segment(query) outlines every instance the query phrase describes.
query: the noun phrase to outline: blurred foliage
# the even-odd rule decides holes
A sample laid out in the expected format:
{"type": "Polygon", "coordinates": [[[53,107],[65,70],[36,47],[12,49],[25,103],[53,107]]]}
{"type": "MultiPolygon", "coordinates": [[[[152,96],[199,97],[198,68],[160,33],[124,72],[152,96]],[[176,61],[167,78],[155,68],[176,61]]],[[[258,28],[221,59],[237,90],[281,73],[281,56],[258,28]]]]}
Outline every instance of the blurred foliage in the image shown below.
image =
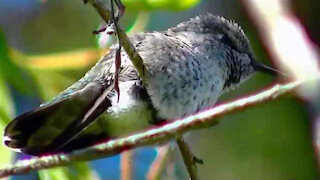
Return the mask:
{"type": "Polygon", "coordinates": [[[32,76],[39,93],[44,100],[50,100],[54,95],[58,94],[61,90],[70,85],[77,79],[79,78],[79,74],[84,74],[97,60],[105,51],[104,50],[90,49],[81,50],[59,53],[54,53],[42,55],[30,55],[28,56],[22,53],[15,50],[12,50],[11,56],[14,62],[22,68],[28,70],[32,76]]]}
{"type": "Polygon", "coordinates": [[[7,88],[6,83],[4,80],[2,76],[0,76],[0,118],[1,122],[2,122],[6,124],[10,122],[10,117],[13,113],[13,106],[10,93],[8,87],[7,88]]]}
{"type": "Polygon", "coordinates": [[[292,0],[292,1],[291,5],[296,14],[301,20],[308,32],[312,40],[319,45],[320,45],[320,32],[319,34],[320,21],[317,19],[320,19],[319,6],[320,8],[320,1],[314,0],[307,1],[301,0],[292,0]]]}
{"type": "Polygon", "coordinates": [[[186,10],[196,5],[201,1],[199,0],[124,0],[122,1],[129,11],[147,11],[164,10],[177,11],[186,10]]]}
{"type": "MultiPolygon", "coordinates": [[[[14,86],[23,90],[22,85],[18,84],[22,80],[15,81],[14,76],[15,78],[15,74],[9,74],[17,72],[17,70],[14,65],[11,64],[9,60],[8,53],[7,49],[8,49],[4,36],[0,30],[0,130],[4,129],[5,125],[9,123],[10,122],[10,118],[14,111],[13,104],[11,97],[9,88],[7,86],[5,79],[6,79],[13,84],[17,86],[14,86]]],[[[6,163],[10,161],[11,155],[10,150],[3,146],[0,146],[0,152],[1,156],[0,160],[0,164],[2,164],[6,163]]],[[[1,136],[0,139],[1,143],[3,140],[3,136],[1,136]]],[[[19,74],[17,73],[17,77],[19,74]]]]}
{"type": "MultiPolygon", "coordinates": [[[[6,125],[10,122],[10,117],[12,113],[13,115],[13,108],[12,101],[10,98],[10,94],[8,88],[6,87],[6,83],[1,75],[0,76],[0,130],[3,130],[6,125]]],[[[11,156],[12,153],[11,153],[9,149],[2,145],[0,147],[0,154],[1,156],[0,161],[0,165],[3,164],[10,162],[11,156]]],[[[0,136],[0,141],[2,142],[3,140],[3,136],[0,136]]]]}
{"type": "Polygon", "coordinates": [[[23,69],[21,69],[14,63],[13,62],[9,54],[9,48],[6,43],[4,35],[0,29],[0,60],[1,58],[0,65],[0,73],[7,82],[12,85],[18,90],[25,93],[31,93],[32,89],[33,89],[32,86],[28,80],[23,73],[23,69]]]}
{"type": "Polygon", "coordinates": [[[41,180],[85,180],[94,179],[95,176],[90,168],[87,163],[82,162],[82,163],[73,164],[73,165],[66,167],[60,167],[47,170],[43,170],[39,171],[39,175],[41,180]]]}

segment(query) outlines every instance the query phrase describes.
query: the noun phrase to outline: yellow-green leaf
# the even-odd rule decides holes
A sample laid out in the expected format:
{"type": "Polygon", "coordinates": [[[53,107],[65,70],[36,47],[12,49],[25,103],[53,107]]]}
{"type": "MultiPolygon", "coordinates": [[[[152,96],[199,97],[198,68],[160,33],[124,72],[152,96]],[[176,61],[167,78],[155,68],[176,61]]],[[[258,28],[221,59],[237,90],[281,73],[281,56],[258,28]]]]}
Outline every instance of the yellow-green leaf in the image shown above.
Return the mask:
{"type": "Polygon", "coordinates": [[[20,68],[15,64],[11,61],[9,54],[9,49],[6,43],[4,34],[3,34],[0,29],[0,73],[6,81],[12,85],[18,90],[25,93],[30,93],[34,90],[32,90],[32,86],[31,79],[27,76],[27,72],[23,69],[20,68]]]}
{"type": "Polygon", "coordinates": [[[201,0],[121,0],[129,11],[149,11],[162,10],[179,11],[186,10],[197,5],[200,1],[201,0]]]}
{"type": "MultiPolygon", "coordinates": [[[[13,110],[13,105],[9,91],[6,85],[4,80],[0,74],[0,132],[3,132],[5,126],[9,123],[10,119],[11,114],[12,116],[13,110]]],[[[1,145],[0,148],[0,165],[3,164],[9,163],[11,159],[11,151],[7,148],[5,146],[1,145]]],[[[0,136],[0,142],[3,142],[3,136],[0,136]]]]}

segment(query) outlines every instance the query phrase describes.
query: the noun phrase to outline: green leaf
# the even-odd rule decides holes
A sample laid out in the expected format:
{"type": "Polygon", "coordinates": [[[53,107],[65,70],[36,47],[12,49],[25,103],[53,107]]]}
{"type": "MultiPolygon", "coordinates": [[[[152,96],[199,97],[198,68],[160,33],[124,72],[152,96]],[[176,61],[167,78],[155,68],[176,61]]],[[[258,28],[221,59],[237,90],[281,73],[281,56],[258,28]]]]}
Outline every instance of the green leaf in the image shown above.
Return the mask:
{"type": "MultiPolygon", "coordinates": [[[[0,74],[0,132],[3,132],[4,127],[8,124],[10,120],[10,116],[12,115],[13,111],[13,105],[9,91],[6,85],[4,80],[0,74]]],[[[11,158],[11,151],[7,148],[5,146],[1,145],[0,148],[0,164],[5,164],[10,162],[11,158]]],[[[0,141],[3,142],[3,136],[0,136],[0,141]]]]}
{"type": "Polygon", "coordinates": [[[73,51],[68,51],[60,53],[53,53],[41,55],[27,55],[23,53],[13,49],[11,49],[10,57],[14,60],[13,62],[23,69],[28,71],[28,75],[33,78],[33,89],[37,89],[37,92],[40,92],[40,96],[45,100],[48,100],[75,82],[81,77],[95,64],[102,54],[104,54],[106,50],[88,49],[84,49],[73,51]]]}
{"type": "Polygon", "coordinates": [[[88,165],[88,163],[84,162],[79,162],[81,163],[76,163],[69,167],[69,171],[73,172],[71,173],[69,173],[69,179],[79,180],[94,179],[98,179],[93,177],[95,176],[92,170],[88,165]]]}
{"type": "Polygon", "coordinates": [[[13,59],[15,64],[24,69],[27,69],[31,71],[34,69],[47,70],[66,70],[83,68],[94,65],[101,56],[101,54],[105,54],[106,50],[91,49],[93,48],[89,49],[82,49],[71,51],[67,51],[56,53],[52,53],[36,55],[28,55],[14,49],[11,49],[10,53],[10,57],[13,59]]]}
{"type": "MultiPolygon", "coordinates": [[[[11,162],[13,153],[10,149],[3,145],[1,145],[0,148],[0,165],[2,165],[7,164],[11,162]]],[[[5,126],[6,125],[1,122],[0,123],[0,128],[3,129],[4,129],[5,126]]],[[[0,141],[3,142],[3,136],[0,136],[0,141]]]]}
{"type": "Polygon", "coordinates": [[[98,179],[94,177],[93,171],[90,168],[87,163],[83,162],[80,163],[76,163],[70,166],[66,167],[61,167],[50,169],[39,171],[39,175],[41,180],[79,180],[98,179]]]}
{"type": "Polygon", "coordinates": [[[64,71],[60,71],[52,70],[51,71],[47,70],[37,70],[35,69],[30,72],[32,73],[34,78],[37,83],[36,84],[39,91],[41,97],[46,101],[50,100],[50,99],[69,86],[75,82],[84,73],[79,72],[77,77],[73,77],[69,75],[64,74],[64,71]]]}
{"type": "Polygon", "coordinates": [[[58,167],[56,168],[45,170],[38,171],[39,176],[41,180],[66,180],[70,179],[68,174],[67,167],[58,167]]]}
{"type": "Polygon", "coordinates": [[[0,31],[0,73],[8,83],[12,85],[18,90],[25,93],[32,93],[33,91],[32,86],[31,79],[26,76],[27,75],[26,71],[20,68],[14,63],[11,60],[9,54],[9,49],[6,42],[5,37],[1,30],[0,31]]]}
{"type": "Polygon", "coordinates": [[[10,117],[13,113],[13,102],[12,102],[10,93],[5,81],[1,75],[0,76],[0,120],[1,122],[6,124],[9,123],[10,119],[10,117]]]}
{"type": "Polygon", "coordinates": [[[121,0],[129,11],[149,11],[162,10],[179,11],[186,10],[195,6],[201,1],[199,0],[121,0]]]}

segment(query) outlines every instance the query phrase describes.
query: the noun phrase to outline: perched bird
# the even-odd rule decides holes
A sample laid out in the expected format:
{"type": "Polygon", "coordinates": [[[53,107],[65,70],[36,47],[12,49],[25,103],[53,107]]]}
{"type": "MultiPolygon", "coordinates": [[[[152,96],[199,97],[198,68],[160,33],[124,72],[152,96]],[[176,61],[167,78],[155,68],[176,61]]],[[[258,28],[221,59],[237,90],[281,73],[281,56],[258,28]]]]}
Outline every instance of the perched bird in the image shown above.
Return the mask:
{"type": "Polygon", "coordinates": [[[256,61],[255,57],[245,33],[238,24],[224,18],[209,14],[198,16],[162,32],[150,32],[138,34],[130,38],[137,51],[143,59],[147,71],[146,76],[147,83],[143,84],[130,60],[125,52],[121,52],[122,65],[120,69],[119,77],[120,99],[113,86],[115,69],[114,60],[117,44],[111,47],[109,53],[102,58],[88,73],[77,82],[56,96],[53,100],[15,118],[5,129],[4,136],[4,144],[11,148],[33,155],[40,155],[49,153],[66,152],[92,145],[103,141],[158,125],[165,121],[181,118],[213,106],[216,102],[218,97],[229,89],[237,86],[250,77],[257,71],[273,74],[277,74],[277,71],[256,61]]]}

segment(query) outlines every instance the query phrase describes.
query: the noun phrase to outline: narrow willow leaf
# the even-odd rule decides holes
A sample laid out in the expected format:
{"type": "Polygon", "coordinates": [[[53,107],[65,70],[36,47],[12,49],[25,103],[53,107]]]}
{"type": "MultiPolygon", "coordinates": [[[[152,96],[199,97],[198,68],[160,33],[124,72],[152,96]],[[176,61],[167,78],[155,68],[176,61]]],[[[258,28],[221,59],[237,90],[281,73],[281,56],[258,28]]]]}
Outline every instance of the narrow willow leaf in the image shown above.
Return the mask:
{"type": "Polygon", "coordinates": [[[6,81],[12,85],[18,90],[24,93],[29,93],[29,94],[33,92],[32,86],[32,82],[26,70],[24,69],[19,68],[16,64],[11,61],[9,54],[9,49],[6,42],[4,34],[3,34],[0,29],[0,73],[4,78],[6,81]]]}
{"type": "Polygon", "coordinates": [[[68,171],[72,172],[70,173],[69,174],[69,179],[81,180],[94,179],[98,179],[94,173],[93,172],[91,168],[88,164],[89,163],[83,162],[79,162],[81,163],[76,163],[71,166],[70,166],[68,171]]]}
{"type": "Polygon", "coordinates": [[[177,11],[181,11],[186,10],[195,6],[201,1],[199,0],[121,0],[129,11],[147,11],[164,10],[177,11]]]}
{"type": "Polygon", "coordinates": [[[13,103],[11,97],[11,95],[4,79],[0,74],[0,121],[6,124],[10,122],[9,117],[13,115],[14,110],[13,103]]]}
{"type": "Polygon", "coordinates": [[[54,96],[83,76],[90,67],[97,62],[97,61],[106,50],[88,49],[83,50],[71,51],[60,53],[55,53],[43,55],[35,55],[29,56],[22,53],[16,50],[11,50],[10,54],[15,63],[21,67],[27,69],[30,74],[35,82],[34,87],[36,87],[41,97],[45,100],[50,100],[54,96]]]}
{"type": "MultiPolygon", "coordinates": [[[[9,91],[6,85],[4,80],[0,74],[0,132],[3,132],[4,127],[9,123],[10,119],[10,117],[13,113],[13,105],[9,91]]],[[[0,164],[5,164],[10,162],[11,158],[11,151],[7,148],[5,146],[1,145],[0,148],[0,164]]],[[[3,136],[0,136],[0,141],[3,142],[3,136]]]]}
{"type": "Polygon", "coordinates": [[[77,69],[90,66],[94,64],[106,51],[105,50],[91,49],[83,49],[74,51],[70,51],[59,53],[54,53],[42,55],[27,55],[23,53],[13,49],[10,52],[10,56],[16,64],[17,64],[21,67],[25,67],[29,69],[48,70],[62,70],[77,69]]]}
{"type": "Polygon", "coordinates": [[[68,173],[67,167],[60,167],[56,168],[45,170],[38,171],[39,176],[41,180],[68,180],[70,179],[68,173]]]}
{"type": "Polygon", "coordinates": [[[84,162],[79,162],[81,163],[76,163],[71,165],[67,167],[62,167],[39,171],[39,175],[41,180],[90,180],[97,179],[97,178],[93,173],[93,172],[89,166],[84,162]]]}
{"type": "MultiPolygon", "coordinates": [[[[37,88],[39,91],[41,98],[47,101],[49,100],[63,90],[75,82],[78,78],[72,77],[65,75],[60,71],[52,71],[36,70],[31,71],[31,72],[34,78],[37,83],[37,88]]],[[[79,73],[78,77],[80,77],[84,74],[83,73],[79,73]]]]}

